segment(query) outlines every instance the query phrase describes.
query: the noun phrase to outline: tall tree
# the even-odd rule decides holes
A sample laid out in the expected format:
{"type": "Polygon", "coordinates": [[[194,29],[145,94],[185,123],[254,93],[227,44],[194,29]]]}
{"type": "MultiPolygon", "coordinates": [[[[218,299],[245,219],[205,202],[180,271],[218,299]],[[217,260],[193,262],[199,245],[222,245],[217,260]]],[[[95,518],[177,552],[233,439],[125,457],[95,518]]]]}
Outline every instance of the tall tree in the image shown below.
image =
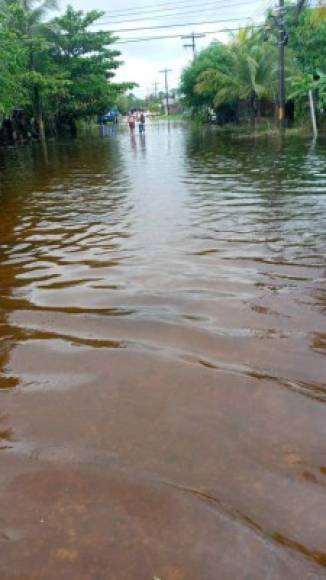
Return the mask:
{"type": "Polygon", "coordinates": [[[295,56],[297,66],[294,74],[290,74],[290,96],[295,99],[298,105],[298,110],[302,115],[308,107],[308,91],[311,90],[314,92],[317,109],[321,115],[325,109],[326,97],[326,88],[325,84],[326,72],[325,45],[326,47],[326,16],[325,7],[321,6],[314,8],[303,8],[299,15],[294,14],[288,7],[286,14],[286,23],[289,36],[289,47],[295,56]]]}
{"type": "Polygon", "coordinates": [[[24,82],[30,92],[30,99],[32,106],[34,116],[40,137],[44,140],[44,132],[43,109],[42,102],[43,92],[49,87],[53,92],[55,89],[55,79],[52,71],[48,71],[46,66],[47,54],[49,47],[47,39],[49,28],[46,18],[50,12],[57,8],[56,0],[1,0],[1,7],[9,29],[16,35],[19,42],[27,54],[27,65],[25,73],[24,82]]]}
{"type": "Polygon", "coordinates": [[[28,100],[28,96],[23,83],[23,78],[26,70],[27,60],[27,54],[24,46],[19,41],[18,35],[9,28],[4,12],[0,16],[0,76],[1,80],[0,85],[0,115],[5,117],[9,116],[16,107],[25,106],[28,100]]]}
{"type": "Polygon", "coordinates": [[[128,87],[132,88],[133,84],[118,85],[111,81],[120,63],[118,59],[120,52],[110,47],[116,39],[110,32],[90,30],[91,26],[96,23],[103,13],[95,10],[85,13],[75,10],[69,5],[64,15],[55,19],[52,24],[52,31],[50,35],[52,43],[52,59],[60,69],[65,71],[70,84],[68,91],[58,99],[57,105],[58,109],[57,113],[62,122],[69,123],[73,131],[77,119],[81,117],[88,117],[104,113],[115,102],[117,95],[128,87]]]}
{"type": "Polygon", "coordinates": [[[227,71],[227,65],[226,61],[227,49],[225,45],[219,42],[213,42],[206,48],[202,50],[186,68],[182,71],[180,90],[183,95],[185,104],[198,110],[212,106],[215,94],[214,87],[206,85],[205,91],[196,91],[196,85],[200,76],[205,72],[215,70],[227,71]]]}
{"type": "Polygon", "coordinates": [[[276,78],[276,48],[262,42],[260,34],[249,28],[241,30],[225,49],[223,63],[216,62],[199,75],[194,90],[199,95],[213,95],[213,105],[217,107],[224,103],[233,103],[239,101],[248,101],[252,118],[254,119],[259,111],[260,101],[264,98],[275,98],[277,86],[276,78]]]}

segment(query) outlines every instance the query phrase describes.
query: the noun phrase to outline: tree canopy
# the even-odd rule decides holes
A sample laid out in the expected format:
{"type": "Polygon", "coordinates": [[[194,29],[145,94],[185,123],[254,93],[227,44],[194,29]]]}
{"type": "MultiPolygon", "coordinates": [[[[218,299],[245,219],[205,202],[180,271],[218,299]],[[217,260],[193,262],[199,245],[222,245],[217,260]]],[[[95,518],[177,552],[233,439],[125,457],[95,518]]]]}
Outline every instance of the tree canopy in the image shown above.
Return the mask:
{"type": "MultiPolygon", "coordinates": [[[[261,113],[261,104],[276,103],[278,90],[278,54],[276,16],[270,11],[266,17],[266,23],[260,27],[249,27],[241,29],[224,44],[215,41],[199,53],[183,71],[181,81],[181,90],[184,96],[184,102],[196,112],[206,113],[213,108],[218,115],[226,107],[233,112],[232,120],[239,115],[239,111],[247,111],[247,116],[254,118],[261,113]]],[[[303,115],[308,105],[307,93],[311,89],[315,92],[318,111],[321,115],[324,111],[326,99],[325,90],[326,61],[325,57],[326,35],[326,20],[324,8],[303,8],[298,15],[295,4],[287,4],[285,14],[285,22],[288,39],[286,50],[286,88],[288,97],[298,104],[296,110],[303,115]]]]}
{"type": "Polygon", "coordinates": [[[12,115],[18,110],[23,110],[27,118],[34,119],[36,130],[41,133],[44,119],[46,126],[57,127],[74,124],[77,119],[91,117],[106,112],[126,89],[134,87],[133,83],[121,84],[114,82],[115,72],[121,63],[119,59],[120,53],[113,46],[116,39],[110,32],[97,30],[92,27],[103,14],[98,11],[92,10],[88,12],[76,11],[69,5],[64,14],[57,17],[52,16],[56,6],[55,0],[0,0],[1,15],[0,20],[0,114],[3,119],[12,115]]]}
{"type": "Polygon", "coordinates": [[[27,53],[25,47],[20,43],[16,33],[11,30],[7,27],[2,14],[0,17],[0,76],[1,80],[0,87],[0,115],[5,116],[9,115],[14,108],[24,106],[27,102],[27,93],[24,78],[27,62],[27,53]]]}

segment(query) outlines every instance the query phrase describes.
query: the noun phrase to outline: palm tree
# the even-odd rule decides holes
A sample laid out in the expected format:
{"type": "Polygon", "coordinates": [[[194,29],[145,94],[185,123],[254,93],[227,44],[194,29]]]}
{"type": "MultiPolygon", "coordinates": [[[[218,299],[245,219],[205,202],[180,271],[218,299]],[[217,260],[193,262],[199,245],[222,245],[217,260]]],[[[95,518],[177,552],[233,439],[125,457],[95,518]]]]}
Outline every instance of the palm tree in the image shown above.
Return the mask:
{"type": "Polygon", "coordinates": [[[43,141],[45,139],[40,82],[39,67],[39,56],[46,43],[46,37],[51,25],[45,19],[48,13],[57,8],[57,0],[0,0],[0,7],[5,15],[7,11],[9,22],[9,26],[21,39],[26,44],[29,56],[29,63],[30,83],[34,116],[38,130],[39,136],[43,141]]]}
{"type": "Polygon", "coordinates": [[[203,94],[214,91],[214,107],[226,103],[234,103],[240,100],[249,102],[251,114],[253,120],[259,111],[260,101],[264,98],[274,98],[276,93],[276,61],[274,47],[263,43],[259,33],[250,28],[244,28],[233,38],[233,42],[226,48],[225,57],[225,62],[217,67],[208,69],[200,75],[195,89],[198,94],[203,94]]]}

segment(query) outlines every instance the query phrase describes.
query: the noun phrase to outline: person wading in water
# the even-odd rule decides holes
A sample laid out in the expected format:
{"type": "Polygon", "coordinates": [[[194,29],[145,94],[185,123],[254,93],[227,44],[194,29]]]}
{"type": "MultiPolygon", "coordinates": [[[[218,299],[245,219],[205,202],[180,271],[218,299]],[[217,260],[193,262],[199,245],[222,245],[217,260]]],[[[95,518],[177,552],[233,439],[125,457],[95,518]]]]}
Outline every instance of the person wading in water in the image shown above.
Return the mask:
{"type": "Polygon", "coordinates": [[[143,111],[141,111],[139,118],[139,133],[142,134],[145,132],[145,120],[146,122],[145,116],[143,111]]]}
{"type": "Polygon", "coordinates": [[[128,124],[131,132],[133,132],[135,129],[136,120],[133,111],[131,111],[128,117],[128,124]]]}

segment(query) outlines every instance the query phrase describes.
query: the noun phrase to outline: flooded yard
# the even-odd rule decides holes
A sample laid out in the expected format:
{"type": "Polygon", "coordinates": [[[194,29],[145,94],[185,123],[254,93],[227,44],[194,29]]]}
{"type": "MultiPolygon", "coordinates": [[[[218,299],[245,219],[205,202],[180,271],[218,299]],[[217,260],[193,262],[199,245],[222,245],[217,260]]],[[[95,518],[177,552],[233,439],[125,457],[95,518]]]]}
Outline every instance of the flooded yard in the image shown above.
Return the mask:
{"type": "Polygon", "coordinates": [[[0,150],[0,580],[317,580],[326,577],[326,343],[325,306],[326,144],[294,140],[252,141],[223,139],[212,130],[183,125],[163,123],[148,127],[146,136],[130,136],[126,130],[104,130],[102,135],[48,144],[47,159],[38,146],[0,150]]]}

